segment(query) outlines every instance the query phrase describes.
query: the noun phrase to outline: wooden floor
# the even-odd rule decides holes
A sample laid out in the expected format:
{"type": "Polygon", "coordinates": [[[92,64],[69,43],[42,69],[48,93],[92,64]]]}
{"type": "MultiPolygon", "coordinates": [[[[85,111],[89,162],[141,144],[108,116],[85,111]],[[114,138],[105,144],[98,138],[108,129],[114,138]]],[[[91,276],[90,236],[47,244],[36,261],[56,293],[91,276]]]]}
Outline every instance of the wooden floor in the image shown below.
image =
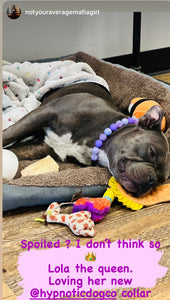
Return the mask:
{"type": "MultiPolygon", "coordinates": [[[[154,288],[150,289],[152,290],[151,296],[147,299],[156,300],[170,300],[170,203],[163,203],[134,212],[122,207],[115,203],[106,217],[99,223],[95,225],[96,234],[92,241],[102,241],[106,238],[109,238],[112,242],[121,239],[139,239],[149,241],[159,241],[161,244],[160,250],[164,250],[164,254],[161,260],[160,264],[169,268],[164,278],[159,280],[154,288]]],[[[61,246],[65,246],[64,240],[70,239],[72,246],[76,245],[76,241],[77,237],[72,234],[66,226],[58,224],[50,224],[47,226],[41,223],[35,222],[34,219],[42,216],[47,207],[38,206],[38,207],[23,209],[18,209],[4,214],[3,223],[3,279],[4,283],[3,288],[3,300],[12,300],[16,299],[15,295],[20,295],[23,291],[18,285],[21,279],[17,269],[17,265],[19,254],[21,250],[20,244],[22,239],[27,239],[33,241],[44,239],[53,241],[59,238],[61,242],[61,246]]],[[[81,238],[81,245],[86,244],[89,238],[81,238]]],[[[68,212],[71,208],[66,208],[63,210],[68,212]]],[[[124,299],[119,296],[118,300],[124,299]]],[[[118,290],[118,295],[120,295],[120,290],[118,290]]],[[[144,299],[142,298],[134,298],[137,299],[144,299]]]]}
{"type": "Polygon", "coordinates": [[[17,300],[16,294],[15,296],[14,294],[4,282],[2,287],[3,291],[2,300],[17,300]]]}
{"type": "Polygon", "coordinates": [[[164,73],[166,74],[161,74],[153,76],[153,77],[157,79],[165,82],[170,84],[170,73],[164,73]]]}

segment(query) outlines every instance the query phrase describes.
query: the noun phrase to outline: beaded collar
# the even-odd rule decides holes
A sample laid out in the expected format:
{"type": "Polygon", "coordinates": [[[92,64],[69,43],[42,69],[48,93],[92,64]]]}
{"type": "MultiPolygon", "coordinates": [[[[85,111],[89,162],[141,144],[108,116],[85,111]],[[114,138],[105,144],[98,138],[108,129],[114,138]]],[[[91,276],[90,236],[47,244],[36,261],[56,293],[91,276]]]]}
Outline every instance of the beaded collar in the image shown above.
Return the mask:
{"type": "Polygon", "coordinates": [[[104,133],[101,133],[99,136],[99,140],[98,138],[95,142],[95,147],[93,147],[92,151],[91,160],[95,162],[96,161],[99,159],[99,155],[100,149],[103,145],[103,144],[111,134],[120,128],[121,128],[126,125],[130,124],[134,124],[138,123],[138,119],[137,119],[130,117],[128,118],[123,118],[122,120],[118,120],[116,123],[112,123],[109,127],[104,130],[104,133]]]}

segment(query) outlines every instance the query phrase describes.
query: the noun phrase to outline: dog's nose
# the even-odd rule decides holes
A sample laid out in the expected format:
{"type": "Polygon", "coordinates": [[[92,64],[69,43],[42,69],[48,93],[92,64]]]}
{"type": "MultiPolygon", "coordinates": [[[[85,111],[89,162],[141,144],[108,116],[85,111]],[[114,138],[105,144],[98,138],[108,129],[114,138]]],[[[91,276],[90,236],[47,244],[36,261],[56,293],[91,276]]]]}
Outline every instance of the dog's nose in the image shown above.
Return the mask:
{"type": "Polygon", "coordinates": [[[136,193],[136,197],[140,197],[140,196],[144,195],[150,191],[151,189],[152,188],[156,186],[158,181],[156,175],[150,171],[150,173],[149,171],[145,178],[145,181],[144,181],[139,184],[138,185],[138,192],[136,193]]]}
{"type": "Polygon", "coordinates": [[[148,182],[150,187],[152,187],[156,185],[157,183],[157,179],[155,175],[151,172],[148,174],[148,182]]]}

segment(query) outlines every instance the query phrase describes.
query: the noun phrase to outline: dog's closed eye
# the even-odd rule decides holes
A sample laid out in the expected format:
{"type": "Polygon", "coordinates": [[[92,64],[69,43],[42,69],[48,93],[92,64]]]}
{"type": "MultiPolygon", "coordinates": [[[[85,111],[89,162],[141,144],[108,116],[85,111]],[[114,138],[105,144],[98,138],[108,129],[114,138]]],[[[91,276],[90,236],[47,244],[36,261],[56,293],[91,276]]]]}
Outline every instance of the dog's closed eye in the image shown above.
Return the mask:
{"type": "Polygon", "coordinates": [[[155,153],[152,147],[151,146],[149,150],[150,152],[150,157],[153,159],[155,157],[155,153]]]}

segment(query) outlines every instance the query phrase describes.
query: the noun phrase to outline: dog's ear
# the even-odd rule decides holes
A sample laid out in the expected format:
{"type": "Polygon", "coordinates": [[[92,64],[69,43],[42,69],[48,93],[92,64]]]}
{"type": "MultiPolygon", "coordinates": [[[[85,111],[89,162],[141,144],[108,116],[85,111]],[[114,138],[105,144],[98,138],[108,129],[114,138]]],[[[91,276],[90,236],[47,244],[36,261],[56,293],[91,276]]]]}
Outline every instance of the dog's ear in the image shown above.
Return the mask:
{"type": "Polygon", "coordinates": [[[165,114],[161,107],[157,105],[153,105],[141,118],[139,118],[138,126],[144,128],[144,129],[153,130],[161,131],[161,124],[164,114],[165,114]]]}

